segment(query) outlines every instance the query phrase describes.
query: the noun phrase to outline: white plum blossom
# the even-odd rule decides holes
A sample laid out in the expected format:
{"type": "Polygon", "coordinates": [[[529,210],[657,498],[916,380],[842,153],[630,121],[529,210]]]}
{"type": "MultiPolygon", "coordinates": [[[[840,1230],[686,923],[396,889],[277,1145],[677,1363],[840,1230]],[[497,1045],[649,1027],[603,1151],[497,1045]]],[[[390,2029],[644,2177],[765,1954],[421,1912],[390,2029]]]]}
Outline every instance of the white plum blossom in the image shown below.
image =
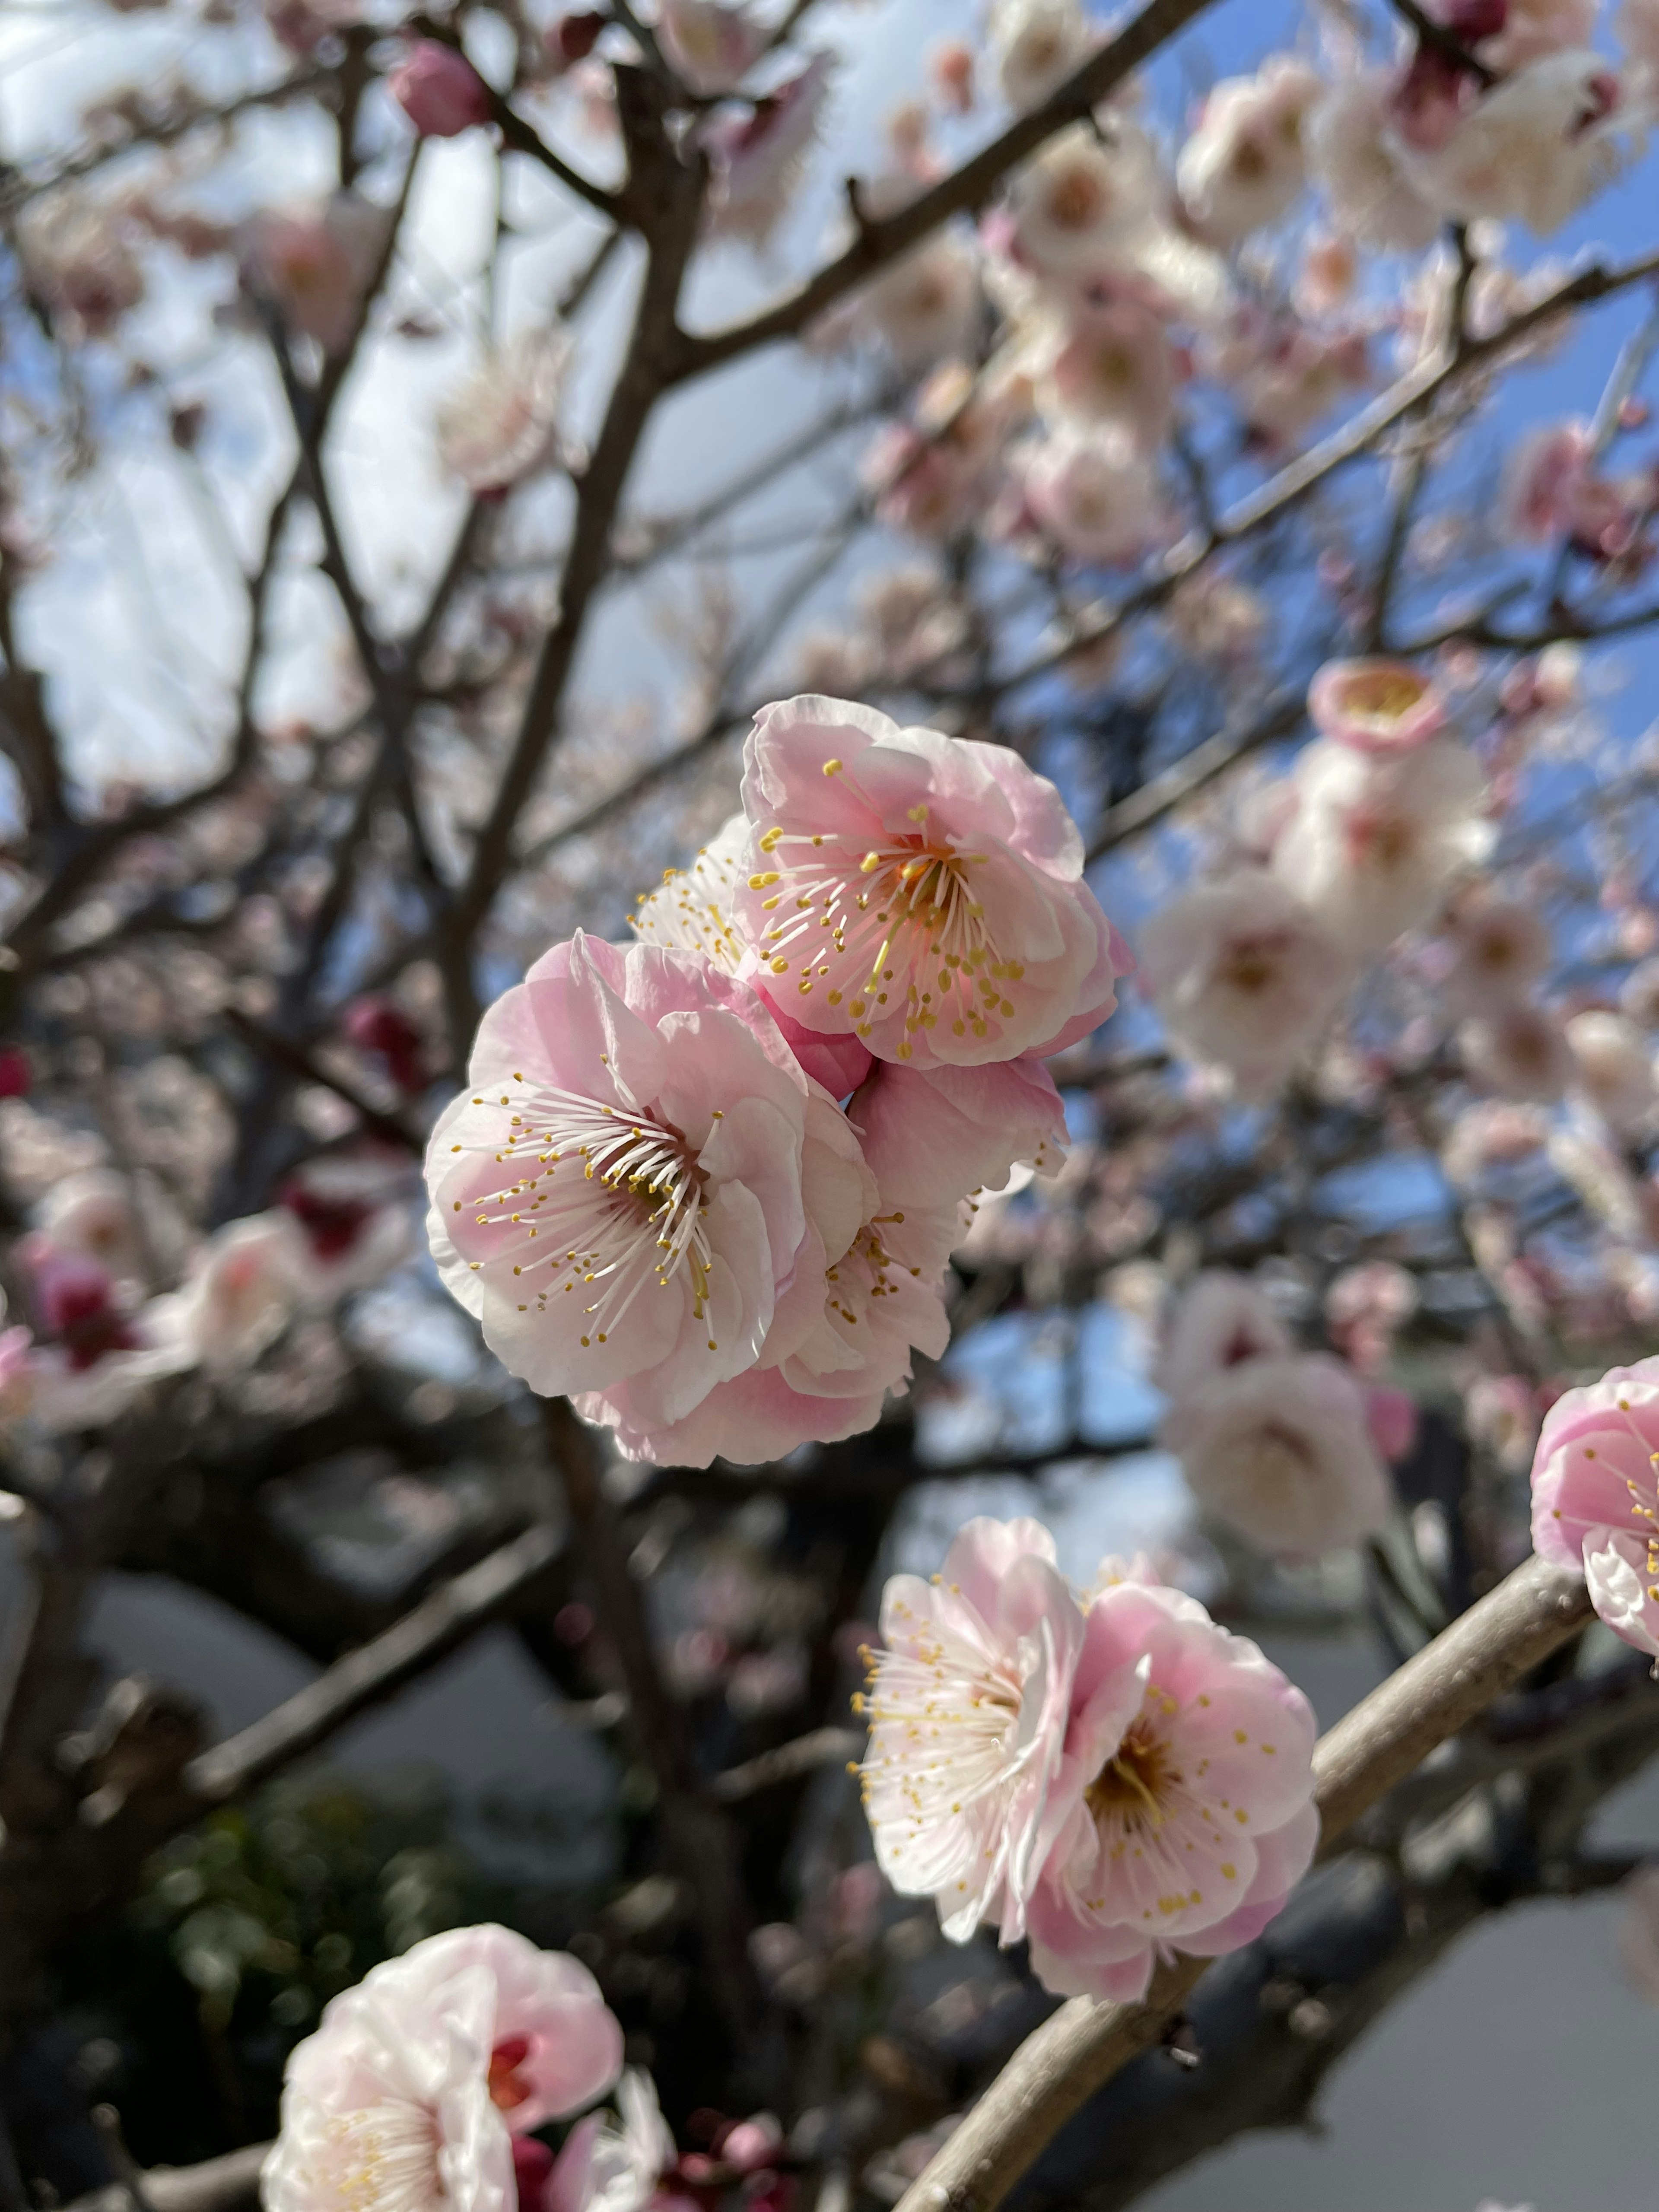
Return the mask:
{"type": "Polygon", "coordinates": [[[250,1366],[285,1329],[301,1304],[307,1257],[304,1237],[291,1213],[279,1209],[228,1223],[211,1237],[194,1261],[183,1287],[167,1303],[180,1333],[204,1368],[214,1374],[231,1373],[250,1366]]]}
{"type": "Polygon", "coordinates": [[[1547,968],[1552,953],[1549,927],[1532,906],[1516,900],[1481,898],[1465,901],[1449,920],[1445,938],[1454,957],[1439,986],[1442,1006],[1453,1018],[1491,1013],[1524,994],[1547,968]]]}
{"type": "Polygon", "coordinates": [[[994,0],[988,25],[989,59],[1002,94],[1011,107],[1022,112],[1042,103],[1084,60],[1091,40],[1088,19],[1079,0],[994,0]]]}
{"type": "Polygon", "coordinates": [[[1152,211],[1157,187],[1156,159],[1150,142],[1139,126],[1123,119],[1115,123],[1108,141],[1080,125],[1059,134],[1012,179],[1006,211],[1009,242],[1018,261],[1046,279],[1069,279],[1110,267],[1146,225],[1152,211]]]}
{"type": "Polygon", "coordinates": [[[1090,564],[1114,565],[1135,560],[1169,530],[1155,466],[1136,441],[1113,425],[1090,428],[1068,424],[1025,451],[1020,477],[1026,510],[1039,527],[1071,558],[1090,564]]]}
{"type": "Polygon", "coordinates": [[[766,50],[771,33],[743,7],[721,4],[721,0],[661,0],[655,32],[665,59],[689,89],[707,98],[732,91],[766,50]]]}
{"type": "Polygon", "coordinates": [[[1244,868],[1215,883],[1196,884],[1151,915],[1139,933],[1140,979],[1173,1042],[1199,1059],[1228,1069],[1243,1097],[1262,1097],[1279,1083],[1331,1018],[1352,973],[1351,964],[1316,915],[1274,877],[1260,869],[1244,868]]]}
{"type": "Polygon", "coordinates": [[[1412,161],[1390,131],[1390,77],[1382,70],[1362,70],[1337,77],[1304,118],[1302,138],[1312,180],[1323,194],[1334,223],[1361,246],[1382,252],[1420,252],[1433,242],[1442,221],[1439,208],[1418,188],[1412,161]]]}
{"type": "Polygon", "coordinates": [[[1565,1041],[1572,1060],[1571,1087],[1591,1105],[1614,1133],[1626,1133],[1643,1123],[1654,1108],[1656,1095],[1650,1048],[1637,1027],[1624,1016],[1609,1011],[1589,1010],[1570,1017],[1565,1026],[1565,1041]]]}
{"type": "Polygon", "coordinates": [[[556,463],[559,451],[557,414],[571,356],[569,334],[559,328],[525,330],[499,349],[492,349],[437,410],[434,426],[440,455],[447,469],[475,494],[503,490],[556,463]]]}
{"type": "Polygon", "coordinates": [[[1324,87],[1316,71],[1296,57],[1281,54],[1272,57],[1255,76],[1224,80],[1208,94],[1196,127],[1182,147],[1175,178],[1182,204],[1201,235],[1228,247],[1288,212],[1304,189],[1306,175],[1304,126],[1324,87]]]}
{"type": "Polygon", "coordinates": [[[791,204],[830,94],[834,63],[827,52],[816,53],[796,75],[756,102],[748,116],[717,115],[704,131],[714,171],[709,199],[709,226],[713,236],[738,239],[757,247],[765,245],[791,204]]]}
{"type": "Polygon", "coordinates": [[[1182,1291],[1170,1319],[1153,1376],[1156,1385],[1174,1402],[1180,1403],[1214,1376],[1226,1372],[1248,1359],[1285,1357],[1293,1350],[1292,1341],[1261,1287],[1246,1277],[1222,1268],[1201,1271],[1182,1291]]]}
{"type": "Polygon", "coordinates": [[[1415,173],[1420,185],[1446,213],[1465,222],[1484,217],[1522,222],[1540,236],[1553,233],[1617,175],[1625,157],[1621,140],[1625,126],[1620,82],[1603,55],[1586,48],[1546,55],[1497,82],[1458,120],[1443,147],[1419,154],[1415,173]]]}
{"type": "Polygon", "coordinates": [[[1263,1549],[1280,1556],[1310,1557],[1358,1540],[1383,1526],[1392,1503],[1389,1479],[1369,1435],[1364,1394],[1344,1363],[1321,1352],[1246,1358],[1201,1383],[1175,1403],[1159,1427],[1160,1440],[1180,1457],[1188,1483],[1201,1504],[1263,1549]]]}
{"type": "Polygon", "coordinates": [[[115,1170],[98,1167],[71,1175],[53,1185],[36,1208],[33,1218],[39,1232],[57,1249],[86,1254],[120,1279],[141,1279],[145,1272],[143,1242],[131,1179],[115,1170]]]}
{"type": "Polygon", "coordinates": [[[1456,878],[1490,852],[1493,832],[1483,812],[1485,779],[1476,756],[1449,738],[1436,738],[1401,756],[1375,757],[1327,738],[1304,749],[1293,772],[1298,807],[1273,850],[1272,866],[1279,879],[1310,907],[1335,945],[1357,958],[1380,952],[1404,932],[1431,921],[1456,878]]]}
{"type": "Polygon", "coordinates": [[[1464,1021],[1456,1035],[1466,1072],[1477,1086],[1516,1103],[1549,1103],[1559,1099],[1573,1076],[1575,1064],[1559,1018],[1548,1011],[1521,1001],[1464,1021]]]}

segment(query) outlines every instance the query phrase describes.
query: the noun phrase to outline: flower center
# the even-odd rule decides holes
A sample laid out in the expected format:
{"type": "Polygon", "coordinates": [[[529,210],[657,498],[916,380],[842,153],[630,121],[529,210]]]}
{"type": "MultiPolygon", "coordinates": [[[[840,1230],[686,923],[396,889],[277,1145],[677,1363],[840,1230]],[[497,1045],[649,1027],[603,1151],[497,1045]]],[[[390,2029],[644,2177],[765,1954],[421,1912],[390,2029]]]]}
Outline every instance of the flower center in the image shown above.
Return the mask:
{"type": "Polygon", "coordinates": [[[1254,936],[1239,938],[1230,944],[1217,967],[1217,980],[1227,988],[1252,997],[1261,994],[1276,980],[1278,967],[1273,939],[1254,936]]]}
{"type": "Polygon", "coordinates": [[[1341,702],[1344,708],[1369,720],[1387,723],[1397,722],[1421,702],[1428,686],[1422,679],[1401,671],[1376,672],[1351,679],[1344,690],[1341,702]]]}
{"type": "Polygon", "coordinates": [[[325,2123],[309,2162],[307,2197],[317,2212],[440,2212],[447,2199],[437,2168],[438,2135],[432,2114],[412,2103],[389,2102],[331,2117],[325,2123]]]}
{"type": "Polygon", "coordinates": [[[1048,211],[1051,221],[1058,228],[1079,231],[1089,229],[1099,220],[1103,210],[1105,197],[1098,179],[1091,172],[1079,166],[1064,171],[1052,184],[1048,197],[1048,211]]]}
{"type": "MultiPolygon", "coordinates": [[[[767,969],[775,978],[791,973],[793,952],[799,965],[799,994],[806,998],[822,983],[830,1006],[845,1009],[862,1038],[902,1002],[906,1034],[895,1056],[908,1059],[914,1036],[946,1018],[955,1036],[987,1036],[991,1018],[1012,1017],[1017,1010],[1006,988],[1024,979],[1022,963],[1001,960],[968,875],[989,855],[957,851],[950,842],[927,835],[925,805],[910,810],[917,831],[891,836],[863,854],[854,878],[843,849],[827,863],[804,857],[750,876],[750,889],[773,890],[763,907],[781,917],[762,939],[767,969]]],[[[769,856],[791,847],[824,849],[825,835],[774,829],[760,841],[769,856]]]]}
{"type": "Polygon", "coordinates": [[[867,1694],[854,1698],[853,1711],[866,1719],[872,1732],[868,1752],[860,1768],[861,1792],[872,1819],[904,1821],[916,1835],[942,1820],[960,1815],[979,1799],[1005,1784],[1024,1761],[1018,1731],[1025,1684],[1018,1663],[986,1656],[917,1622],[909,1648],[860,1651],[868,1668],[867,1694]]]}
{"type": "Polygon", "coordinates": [[[1085,1802],[1097,1823],[1115,1821],[1159,1829],[1169,1815],[1170,1791],[1183,1778],[1173,1766],[1171,1746],[1158,1733],[1152,1706],[1173,1705],[1163,1692],[1149,1687],[1146,1701],[1113,1753],[1085,1791],[1085,1802]]]}
{"type": "Polygon", "coordinates": [[[580,1291],[581,1345],[608,1343],[646,1286],[684,1279],[690,1288],[694,1318],[705,1318],[711,1251],[703,1219],[708,1206],[703,1177],[681,1132],[580,1095],[531,1083],[516,1097],[501,1093],[500,1104],[514,1108],[507,1139],[493,1156],[515,1178],[477,1202],[476,1225],[519,1228],[526,1256],[512,1271],[524,1281],[526,1312],[532,1297],[538,1313],[548,1313],[550,1301],[580,1291]]]}

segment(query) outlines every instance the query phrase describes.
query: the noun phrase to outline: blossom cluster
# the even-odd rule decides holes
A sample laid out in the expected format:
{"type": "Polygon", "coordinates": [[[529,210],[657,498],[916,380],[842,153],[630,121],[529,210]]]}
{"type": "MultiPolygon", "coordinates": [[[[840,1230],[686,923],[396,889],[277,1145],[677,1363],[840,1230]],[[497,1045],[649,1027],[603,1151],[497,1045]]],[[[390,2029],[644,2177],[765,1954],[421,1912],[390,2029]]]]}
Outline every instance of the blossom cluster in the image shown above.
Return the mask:
{"type": "Polygon", "coordinates": [[[1254,1939],[1280,1909],[1312,1856],[1318,1834],[1311,1764],[1316,1724],[1305,1698],[1248,1641],[1214,1624],[1199,1601],[1154,1582],[1143,1566],[1108,1559],[1081,1597],[1060,1576],[1053,1539],[1036,1521],[974,1519],[958,1534],[932,1583],[902,1574],[887,1583],[864,1711],[872,1730],[861,1780],[879,1864],[900,1893],[933,1898],[946,1936],[964,1942],[981,1924],[998,1927],[1004,1945],[1027,1938],[1033,1972],[1051,1991],[1131,2001],[1145,1994],[1156,1963],[1174,1949],[1217,1956],[1254,1939]]]}
{"type": "Polygon", "coordinates": [[[464,1091],[439,1117],[427,1156],[431,1244],[443,1278],[510,1371],[611,1429],[627,1455],[696,1466],[720,1455],[754,1462],[866,1428],[909,1376],[913,1349],[936,1355],[945,1347],[945,1267],[979,1189],[1000,1187],[1016,1164],[1054,1162],[1064,1145],[1064,1111],[1042,1059],[1091,1031],[1112,1010],[1128,957],[1084,878],[1082,842],[1055,788],[1010,750],[911,728],[851,702],[806,696],[763,709],[746,744],[742,811],[684,872],[641,898],[625,949],[580,934],[549,951],[483,1017],[464,1091]]]}

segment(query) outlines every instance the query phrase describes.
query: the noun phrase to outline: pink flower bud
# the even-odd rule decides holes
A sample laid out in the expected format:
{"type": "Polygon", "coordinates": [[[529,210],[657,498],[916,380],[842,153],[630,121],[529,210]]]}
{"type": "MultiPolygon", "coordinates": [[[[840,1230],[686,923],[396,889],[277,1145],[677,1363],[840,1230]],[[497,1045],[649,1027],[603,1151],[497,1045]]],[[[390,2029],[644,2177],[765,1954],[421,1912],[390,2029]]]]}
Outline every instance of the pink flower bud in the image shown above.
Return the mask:
{"type": "Polygon", "coordinates": [[[462,53],[435,40],[423,40],[413,43],[404,61],[388,76],[388,88],[422,137],[452,137],[489,120],[493,109],[490,91],[462,53]]]}
{"type": "Polygon", "coordinates": [[[550,55],[559,66],[568,68],[590,55],[608,18],[598,11],[583,11],[563,15],[552,27],[548,35],[550,55]]]}

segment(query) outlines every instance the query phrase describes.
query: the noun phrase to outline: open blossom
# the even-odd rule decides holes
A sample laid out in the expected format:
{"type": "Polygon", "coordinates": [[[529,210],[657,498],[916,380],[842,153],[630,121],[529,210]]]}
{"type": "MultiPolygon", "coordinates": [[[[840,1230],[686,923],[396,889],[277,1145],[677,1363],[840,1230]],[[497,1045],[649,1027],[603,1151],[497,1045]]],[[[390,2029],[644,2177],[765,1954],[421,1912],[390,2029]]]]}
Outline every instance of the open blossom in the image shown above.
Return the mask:
{"type": "Polygon", "coordinates": [[[144,276],[112,208],[70,194],[57,194],[37,202],[25,210],[18,224],[19,244],[31,289],[46,302],[70,336],[94,339],[106,337],[145,295],[144,276]]]}
{"type": "Polygon", "coordinates": [[[1532,1538],[1538,1556],[1561,1565],[1583,1568],[1595,1610],[1608,1626],[1638,1650],[1659,1656],[1659,1361],[1649,1358],[1632,1366],[1614,1368],[1594,1385],[1567,1391],[1547,1412],[1540,1434],[1532,1473],[1532,1538]]]}
{"type": "Polygon", "coordinates": [[[1261,870],[1246,868],[1215,883],[1197,884],[1150,916],[1139,935],[1140,979],[1172,1041],[1196,1058],[1227,1068],[1242,1096],[1260,1097],[1275,1087],[1328,1022],[1351,976],[1351,967],[1319,921],[1285,886],[1261,870]]]}
{"type": "Polygon", "coordinates": [[[1218,1956],[1253,1940],[1279,1911],[1312,1858],[1320,1825],[1313,1798],[1314,1717],[1304,1696],[1249,1642],[1214,1624],[1199,1601],[1109,1561],[1087,1601],[1086,1624],[1073,1679],[1063,1763],[1051,1794],[1065,1812],[1026,1909],[1033,1972],[1054,1993],[1129,2002],[1144,1996],[1156,1964],[1176,1950],[1218,1956]]]}
{"type": "Polygon", "coordinates": [[[544,2180],[538,2203],[527,2203],[521,2184],[518,2212],[642,2212],[675,2164],[677,2146],[662,2117],[652,2079],[638,2069],[624,2069],[616,2087],[617,2118],[603,2112],[589,2113],[574,2125],[544,2180]]]}
{"type": "Polygon", "coordinates": [[[878,339],[902,368],[920,368],[959,352],[969,344],[981,309],[978,254],[968,240],[949,230],[939,233],[896,259],[854,296],[851,326],[878,339]]]}
{"type": "Polygon", "coordinates": [[[1544,236],[1558,229],[1619,172],[1621,88],[1606,58],[1588,46],[1535,59],[1491,87],[1455,122],[1442,146],[1419,155],[1418,181],[1448,214],[1464,222],[1481,217],[1521,222],[1544,236]]]}
{"type": "Polygon", "coordinates": [[[1173,1401],[1181,1402],[1218,1374],[1225,1373],[1246,1359],[1285,1357],[1292,1350],[1291,1341],[1261,1289],[1249,1279],[1225,1269],[1201,1271],[1183,1290],[1171,1316],[1154,1374],[1157,1387],[1173,1401]]]}
{"type": "Polygon", "coordinates": [[[1565,1025],[1565,1040],[1573,1062],[1572,1085],[1616,1133],[1630,1131],[1644,1122],[1656,1103],[1656,1089],[1648,1044],[1634,1024],[1620,1013],[1591,1009],[1571,1017],[1565,1025]]]}
{"type": "Polygon", "coordinates": [[[1305,185],[1304,123],[1323,89],[1322,79],[1306,63],[1291,56],[1275,55],[1252,77],[1224,80],[1208,94],[1197,125],[1182,147],[1176,166],[1176,187],[1182,204],[1200,232],[1219,245],[1231,246],[1289,211],[1305,185]]]}
{"type": "Polygon", "coordinates": [[[54,1249],[86,1255],[119,1278],[141,1277],[144,1272],[143,1244],[131,1181],[117,1170],[100,1168],[70,1175],[54,1183],[34,1212],[35,1228],[54,1249]]]}
{"type": "Polygon", "coordinates": [[[1453,958],[1439,986],[1442,1004],[1451,1015],[1488,1015],[1511,1004],[1529,988],[1548,965],[1552,947],[1549,928],[1534,908],[1517,901],[1474,898],[1462,904],[1451,918],[1444,935],[1453,958]]]}
{"type": "Polygon", "coordinates": [[[410,1173],[406,1157],[372,1144],[316,1157],[306,1162],[280,1187],[278,1202],[300,1226],[305,1245],[301,1291],[308,1308],[326,1309],[348,1292],[376,1285],[410,1256],[413,1240],[408,1201],[410,1173]]]}
{"type": "Polygon", "coordinates": [[[1563,538],[1587,559],[1613,559],[1631,550],[1649,502],[1649,489],[1643,479],[1622,481],[1607,477],[1597,468],[1595,441],[1589,425],[1577,420],[1539,427],[1520,441],[1506,465],[1499,493],[1497,526],[1500,535],[1514,543],[1545,544],[1563,538]]]}
{"type": "Polygon", "coordinates": [[[180,1334],[209,1373],[229,1373],[249,1366],[283,1333],[300,1305],[307,1259],[304,1237],[290,1212],[280,1209],[228,1223],[210,1238],[192,1265],[183,1287],[167,1302],[180,1334]]]}
{"type": "Polygon", "coordinates": [[[1060,133],[1016,175],[1010,187],[1006,213],[1009,246],[1016,260],[1044,278],[1073,278],[1112,265],[1117,252],[1145,227],[1152,212],[1157,185],[1156,163],[1150,142],[1136,125],[1119,119],[1107,143],[1084,125],[1060,133]]]}
{"type": "Polygon", "coordinates": [[[1408,663],[1382,657],[1328,662],[1314,676],[1308,695],[1309,716],[1322,734],[1365,753],[1384,756],[1410,750],[1439,732],[1446,718],[1443,699],[1433,681],[1408,663]]]}
{"type": "Polygon", "coordinates": [[[518,2212],[514,2138],[591,2105],[617,2077],[623,2048],[621,2030],[587,1969],[565,1954],[543,1952],[507,1929],[487,1924],[441,1934],[382,1964],[328,2004],[318,2029],[295,2049],[286,2068],[280,2132],[262,2173],[262,2197],[269,2212],[358,2212],[367,2205],[406,2212],[518,2212]]]}
{"type": "Polygon", "coordinates": [[[623,950],[580,934],[551,950],[483,1016],[470,1065],[471,1084],[441,1116],[428,1147],[429,1235],[446,1285],[481,1322],[486,1340],[507,1367],[544,1395],[573,1394],[582,1413],[647,1437],[690,1413],[715,1386],[752,1366],[802,1263],[825,1264],[818,1222],[860,1218],[866,1175],[842,1116],[801,1072],[758,995],[698,957],[640,945],[623,950]]]}
{"type": "Polygon", "coordinates": [[[1071,1688],[1085,1626],[1076,1601],[1056,1570],[1053,1537],[1035,1521],[972,1519],[957,1535],[933,1583],[904,1574],[888,1581],[881,1609],[882,1648],[872,1656],[868,1695],[859,1702],[872,1729],[861,1783],[879,1865],[901,1894],[933,1897],[945,1935],[963,1942],[984,1919],[999,1920],[1006,1942],[1023,1934],[1024,1907],[1040,1869],[1046,1814],[1065,1747],[1071,1688]]]}
{"type": "Polygon", "coordinates": [[[1437,737],[1403,754],[1377,757],[1326,738],[1304,749],[1293,772],[1299,806],[1273,852],[1273,872],[1308,904],[1339,948],[1362,958],[1381,951],[1404,932],[1431,921],[1443,897],[1460,872],[1486,856],[1492,833],[1481,811],[1485,779],[1475,755],[1449,739],[1437,737]]]}
{"type": "Polygon", "coordinates": [[[748,116],[716,116],[704,131],[713,169],[708,204],[710,231],[718,237],[736,237],[757,246],[767,241],[790,205],[830,96],[833,63],[827,52],[815,54],[795,76],[756,102],[748,116]]]}
{"type": "Polygon", "coordinates": [[[244,228],[240,242],[243,284],[251,294],[275,304],[294,332],[314,338],[327,353],[340,352],[350,340],[367,284],[386,234],[386,213],[347,191],[319,207],[261,210],[244,228]]]}
{"type": "Polygon", "coordinates": [[[1251,302],[1235,314],[1229,334],[1204,349],[1209,372],[1228,388],[1255,441],[1275,449],[1292,444],[1348,394],[1369,381],[1370,369],[1364,334],[1358,331],[1312,328],[1285,314],[1269,313],[1251,302]]]}
{"type": "Polygon", "coordinates": [[[1362,246],[1382,252],[1420,252],[1433,241],[1441,223],[1440,211],[1418,188],[1409,161],[1389,130],[1391,79],[1384,71],[1364,71],[1341,76],[1328,88],[1303,121],[1302,139],[1311,178],[1323,194],[1334,223],[1362,246]]]}
{"type": "MultiPolygon", "coordinates": [[[[1038,405],[1043,415],[1073,418],[1081,422],[1117,425],[1129,432],[1139,447],[1150,453],[1162,442],[1170,426],[1178,379],[1174,350],[1164,319],[1142,300],[1120,286],[1098,307],[1085,307],[1049,337],[1038,372],[1038,405]]],[[[1156,495],[1148,479],[1144,495],[1155,502],[1156,495]]]]}
{"type": "Polygon", "coordinates": [[[462,383],[441,403],[434,422],[439,452],[446,468],[475,494],[504,489],[554,463],[558,454],[557,413],[572,352],[568,333],[557,328],[525,330],[500,349],[491,349],[462,383]]]}
{"type": "Polygon", "coordinates": [[[1324,1353],[1243,1358],[1180,1398],[1165,1417],[1159,1431],[1162,1442],[1180,1456],[1188,1484],[1201,1504],[1270,1553],[1310,1558],[1358,1540],[1383,1526],[1391,1504],[1389,1481],[1368,1432],[1364,1395],[1346,1366],[1324,1353]]]}
{"type": "Polygon", "coordinates": [[[770,33],[744,8],[721,4],[720,0],[664,0],[656,22],[656,35],[665,59],[684,84],[695,93],[708,98],[730,92],[738,85],[766,49],[770,33]]]}
{"type": "Polygon", "coordinates": [[[1464,1021],[1456,1035],[1466,1072],[1478,1086],[1506,1099],[1523,1103],[1550,1103],[1560,1097],[1573,1073],[1573,1060],[1558,1018],[1549,1011],[1525,1002],[1501,1004],[1486,1013],[1464,1021]]]}
{"type": "Polygon", "coordinates": [[[753,836],[739,920],[762,957],[761,977],[805,1025],[830,1035],[856,1034],[878,1058],[963,1066],[1059,1050],[1091,1032],[1115,1006],[1114,980],[1130,963],[1084,878],[1082,841],[1056,790],[1009,750],[900,726],[864,706],[808,696],[763,709],[745,745],[743,795],[753,836]]]}
{"type": "Polygon", "coordinates": [[[490,90],[462,52],[438,40],[419,39],[386,79],[389,91],[422,137],[450,137],[489,121],[494,110],[490,90]]]}
{"type": "Polygon", "coordinates": [[[994,0],[988,27],[990,61],[1004,98],[1018,112],[1025,112],[1043,101],[1083,61],[1089,45],[1089,22],[1079,0],[994,0]]]}
{"type": "Polygon", "coordinates": [[[1064,553],[1085,564],[1113,565],[1134,561],[1167,532],[1167,517],[1159,492],[1155,465],[1134,441],[1116,427],[1091,429],[1067,426],[1026,451],[1021,477],[1025,510],[1064,553]]]}

